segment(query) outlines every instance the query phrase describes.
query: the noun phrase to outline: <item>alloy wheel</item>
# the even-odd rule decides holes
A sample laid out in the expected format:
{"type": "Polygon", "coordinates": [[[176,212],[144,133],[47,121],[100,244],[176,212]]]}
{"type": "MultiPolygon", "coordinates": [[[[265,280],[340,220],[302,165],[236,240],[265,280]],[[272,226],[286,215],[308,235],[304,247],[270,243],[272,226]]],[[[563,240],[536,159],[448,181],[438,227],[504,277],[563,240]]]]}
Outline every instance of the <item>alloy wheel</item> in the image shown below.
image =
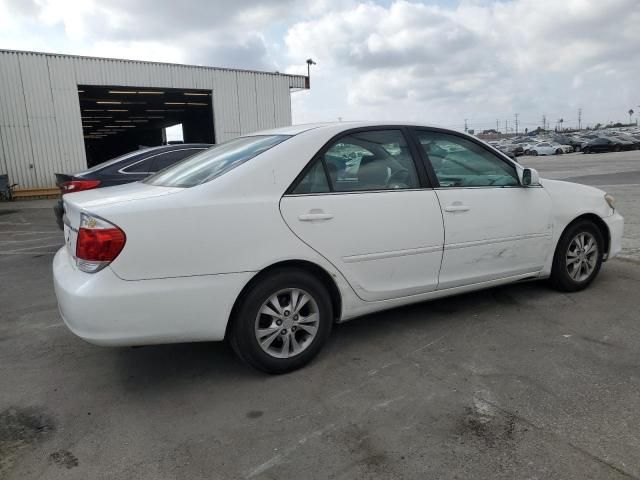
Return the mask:
{"type": "Polygon", "coordinates": [[[588,279],[593,273],[596,268],[598,260],[598,245],[594,236],[588,232],[580,232],[570,241],[566,254],[566,267],[569,275],[575,282],[582,282],[588,279]]]}
{"type": "Polygon", "coordinates": [[[263,351],[274,358],[291,358],[301,353],[308,348],[316,336],[319,328],[320,317],[317,301],[307,292],[297,288],[288,288],[279,291],[270,296],[262,305],[259,310],[255,322],[255,337],[263,351]]]}

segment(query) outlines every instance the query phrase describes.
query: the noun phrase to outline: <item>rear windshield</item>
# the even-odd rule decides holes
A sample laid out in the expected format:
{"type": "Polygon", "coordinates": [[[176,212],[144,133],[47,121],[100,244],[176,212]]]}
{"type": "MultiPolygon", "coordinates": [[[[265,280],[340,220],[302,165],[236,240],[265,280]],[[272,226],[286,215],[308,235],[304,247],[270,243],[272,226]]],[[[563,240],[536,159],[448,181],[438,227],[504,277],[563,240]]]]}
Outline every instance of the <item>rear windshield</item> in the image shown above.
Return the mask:
{"type": "Polygon", "coordinates": [[[145,179],[144,183],[160,186],[179,187],[190,187],[207,182],[223,174],[289,138],[289,135],[264,135],[237,138],[220,144],[198,153],[179,163],[169,167],[145,179]]]}
{"type": "Polygon", "coordinates": [[[153,150],[153,147],[146,147],[136,150],[106,161],[98,164],[86,170],[76,173],[79,174],[92,173],[99,170],[112,165],[121,161],[141,154],[153,150]]]}

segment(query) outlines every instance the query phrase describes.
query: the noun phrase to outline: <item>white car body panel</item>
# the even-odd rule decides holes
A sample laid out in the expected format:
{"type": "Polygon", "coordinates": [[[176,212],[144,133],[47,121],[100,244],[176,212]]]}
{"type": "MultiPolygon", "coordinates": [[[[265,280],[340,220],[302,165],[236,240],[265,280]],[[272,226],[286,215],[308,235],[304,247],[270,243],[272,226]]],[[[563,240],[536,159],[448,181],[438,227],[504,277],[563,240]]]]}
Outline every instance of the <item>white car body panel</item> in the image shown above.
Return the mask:
{"type": "MultiPolygon", "coordinates": [[[[544,179],[541,187],[430,188],[342,194],[284,195],[288,188],[312,158],[333,136],[352,128],[381,125],[374,122],[333,123],[279,128],[272,133],[295,135],[289,139],[207,183],[188,188],[161,187],[138,183],[68,194],[64,198],[69,243],[57,253],[53,264],[55,289],[63,318],[73,332],[91,342],[108,345],[131,345],[222,339],[233,307],[242,290],[260,271],[282,262],[306,262],[326,271],[340,294],[341,309],[336,320],[341,321],[374,311],[549,274],[555,246],[564,228],[579,215],[588,214],[601,218],[611,231],[609,258],[621,250],[622,218],[607,205],[600,189],[544,179]],[[75,234],[83,211],[103,218],[121,228],[126,234],[125,248],[108,267],[96,273],[84,273],[74,266],[75,234]],[[299,217],[319,209],[334,216],[326,221],[300,221],[299,217]],[[458,202],[471,208],[467,211],[448,212],[444,209],[458,202]]],[[[521,175],[522,166],[512,163],[521,175]]]]}
{"type": "MultiPolygon", "coordinates": [[[[541,179],[541,183],[550,196],[554,207],[553,216],[553,234],[552,245],[556,245],[562,233],[568,224],[578,217],[585,215],[594,215],[600,218],[608,225],[613,226],[614,230],[610,228],[611,244],[607,257],[611,258],[619,253],[622,234],[622,217],[606,203],[602,201],[606,192],[594,187],[557,180],[541,179]]],[[[551,255],[540,274],[546,276],[550,275],[553,256],[551,255]]]]}
{"type": "Polygon", "coordinates": [[[216,340],[224,339],[228,317],[236,297],[252,276],[250,272],[221,275],[211,275],[135,281],[121,280],[109,267],[95,274],[85,273],[77,269],[72,258],[63,246],[54,257],[54,287],[61,315],[70,330],[80,337],[94,344],[111,346],[155,344],[159,343],[216,340]]]}
{"type": "Polygon", "coordinates": [[[308,245],[321,254],[342,272],[359,297],[366,301],[383,300],[425,293],[436,289],[442,258],[444,235],[441,210],[434,190],[407,190],[403,191],[366,192],[325,195],[284,196],[280,205],[284,220],[294,233],[308,245]],[[306,219],[309,214],[331,215],[331,218],[316,220],[306,219]],[[350,239],[346,243],[341,238],[350,239]]]}
{"type": "Polygon", "coordinates": [[[537,275],[543,266],[550,251],[552,231],[551,214],[551,200],[543,188],[487,188],[441,188],[436,191],[443,209],[446,237],[444,254],[439,281],[439,289],[456,287],[521,274],[537,275]],[[449,206],[465,207],[469,210],[447,212],[449,206]],[[533,209],[527,208],[534,202],[537,208],[533,209]]]}

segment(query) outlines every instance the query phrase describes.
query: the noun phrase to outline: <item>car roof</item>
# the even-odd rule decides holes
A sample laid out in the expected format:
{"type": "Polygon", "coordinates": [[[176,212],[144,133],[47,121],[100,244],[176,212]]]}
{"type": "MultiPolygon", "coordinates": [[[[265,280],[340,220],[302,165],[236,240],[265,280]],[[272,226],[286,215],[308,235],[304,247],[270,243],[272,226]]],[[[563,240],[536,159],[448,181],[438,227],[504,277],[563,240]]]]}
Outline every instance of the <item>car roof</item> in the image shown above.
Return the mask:
{"type": "Polygon", "coordinates": [[[311,130],[322,130],[322,129],[339,131],[340,130],[346,130],[354,128],[386,126],[410,126],[436,128],[440,128],[457,131],[457,130],[436,125],[431,125],[408,121],[343,121],[339,122],[323,122],[303,124],[289,126],[253,132],[245,136],[272,135],[296,135],[311,130]]]}

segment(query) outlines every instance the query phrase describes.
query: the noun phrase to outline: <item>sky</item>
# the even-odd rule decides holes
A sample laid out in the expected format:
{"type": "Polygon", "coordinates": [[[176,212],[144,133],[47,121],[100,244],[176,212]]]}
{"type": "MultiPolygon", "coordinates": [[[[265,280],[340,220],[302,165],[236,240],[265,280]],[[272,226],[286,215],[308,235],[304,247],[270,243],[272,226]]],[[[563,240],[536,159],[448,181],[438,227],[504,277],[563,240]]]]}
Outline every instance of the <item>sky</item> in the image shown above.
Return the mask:
{"type": "Polygon", "coordinates": [[[312,57],[311,90],[292,93],[293,123],[344,120],[408,120],[463,129],[465,124],[477,130],[508,126],[512,130],[518,113],[519,129],[540,127],[544,114],[552,128],[561,117],[565,127],[578,126],[578,111],[582,108],[582,126],[629,120],[629,108],[640,113],[640,0],[623,0],[271,0],[0,0],[0,49],[28,50],[307,74],[305,60],[312,57]]]}

